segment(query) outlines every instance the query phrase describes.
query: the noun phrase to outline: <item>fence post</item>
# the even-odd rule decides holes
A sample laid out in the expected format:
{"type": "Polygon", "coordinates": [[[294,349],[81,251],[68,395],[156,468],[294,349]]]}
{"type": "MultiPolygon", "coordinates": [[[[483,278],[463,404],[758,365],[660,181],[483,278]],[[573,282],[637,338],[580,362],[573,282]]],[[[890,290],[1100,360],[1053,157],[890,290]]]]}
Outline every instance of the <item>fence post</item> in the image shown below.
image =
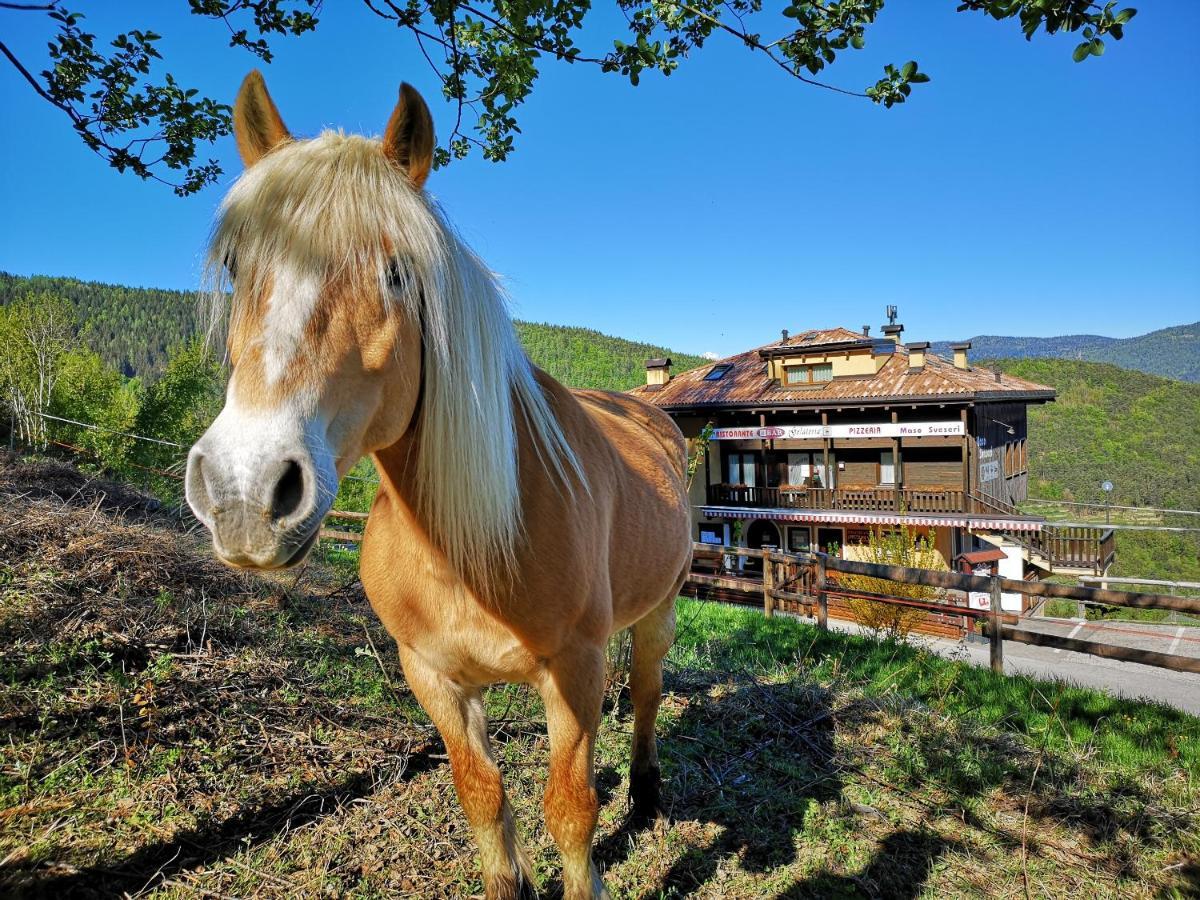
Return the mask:
{"type": "Polygon", "coordinates": [[[775,563],[769,559],[769,551],[764,550],[763,561],[763,612],[765,617],[773,617],[774,600],[772,593],[775,587],[775,563]]]}
{"type": "Polygon", "coordinates": [[[817,624],[820,629],[828,630],[828,599],[826,591],[826,557],[824,553],[817,553],[816,558],[816,573],[815,588],[817,600],[817,624]]]}
{"type": "Polygon", "coordinates": [[[1001,580],[1000,576],[992,576],[990,590],[990,617],[989,622],[990,662],[992,671],[998,674],[1004,675],[1001,623],[1001,603],[1002,599],[1001,580]]]}

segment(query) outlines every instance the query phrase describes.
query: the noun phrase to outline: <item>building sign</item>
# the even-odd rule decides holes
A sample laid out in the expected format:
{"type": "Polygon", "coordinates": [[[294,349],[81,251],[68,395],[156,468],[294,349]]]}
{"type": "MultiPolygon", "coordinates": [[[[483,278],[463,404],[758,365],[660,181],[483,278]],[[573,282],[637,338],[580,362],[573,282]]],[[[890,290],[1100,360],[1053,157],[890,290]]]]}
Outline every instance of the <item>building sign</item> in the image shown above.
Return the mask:
{"type": "MultiPolygon", "coordinates": [[[[970,608],[978,610],[990,610],[990,593],[986,592],[968,592],[968,603],[970,608]]],[[[973,567],[972,574],[979,577],[990,577],[994,575],[992,564],[990,563],[977,564],[973,567]]]]}
{"type": "Polygon", "coordinates": [[[961,436],[965,434],[964,425],[961,421],[828,425],[794,425],[759,427],[727,427],[714,429],[711,440],[773,439],[874,438],[891,438],[945,436],[961,436]]]}
{"type": "Polygon", "coordinates": [[[1000,463],[995,449],[982,450],[979,455],[979,482],[983,484],[1000,479],[1000,463]]]}

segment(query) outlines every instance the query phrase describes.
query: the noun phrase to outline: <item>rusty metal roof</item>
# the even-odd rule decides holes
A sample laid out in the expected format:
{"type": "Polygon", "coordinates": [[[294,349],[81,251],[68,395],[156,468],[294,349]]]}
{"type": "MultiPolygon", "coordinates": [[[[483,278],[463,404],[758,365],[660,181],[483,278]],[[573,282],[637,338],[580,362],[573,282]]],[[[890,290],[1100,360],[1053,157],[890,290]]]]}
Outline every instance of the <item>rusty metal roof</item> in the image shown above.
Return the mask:
{"type": "Polygon", "coordinates": [[[927,354],[923,368],[910,368],[907,350],[888,341],[889,358],[874,376],[841,377],[818,385],[785,387],[768,377],[765,355],[784,347],[812,351],[827,345],[844,345],[849,342],[872,342],[861,334],[841,328],[806,331],[786,339],[680,373],[655,391],[641,386],[630,392],[657,406],[677,410],[695,408],[798,406],[820,406],[840,402],[866,402],[993,401],[1016,400],[1041,403],[1054,399],[1054,389],[1011,375],[977,367],[962,370],[940,357],[927,354]],[[718,380],[704,380],[714,366],[730,365],[729,371],[718,380]]]}

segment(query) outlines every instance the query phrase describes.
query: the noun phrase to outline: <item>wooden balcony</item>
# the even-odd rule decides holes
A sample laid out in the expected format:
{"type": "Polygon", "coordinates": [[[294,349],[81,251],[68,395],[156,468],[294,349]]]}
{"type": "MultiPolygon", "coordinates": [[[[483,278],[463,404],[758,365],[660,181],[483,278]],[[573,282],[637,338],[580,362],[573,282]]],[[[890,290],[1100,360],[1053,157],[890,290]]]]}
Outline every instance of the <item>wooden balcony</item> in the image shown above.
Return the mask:
{"type": "MultiPolygon", "coordinates": [[[[862,512],[903,512],[911,514],[967,514],[983,516],[1021,516],[1020,511],[998,499],[969,494],[960,490],[942,489],[834,488],[785,488],[719,484],[707,487],[708,505],[752,509],[784,509],[862,512]]],[[[998,529],[1004,535],[1029,550],[1029,561],[1042,570],[1052,572],[1102,574],[1113,561],[1115,554],[1114,530],[1108,528],[1085,526],[1060,526],[1047,523],[1038,532],[998,529]]]]}
{"type": "Polygon", "coordinates": [[[1111,528],[1084,526],[1067,526],[1045,525],[1039,533],[1012,533],[1009,537],[1024,546],[1031,553],[1031,561],[1050,572],[1063,572],[1067,574],[1103,574],[1115,557],[1115,530],[1111,528]]]}
{"type": "Polygon", "coordinates": [[[997,512],[996,508],[984,508],[981,502],[959,490],[939,489],[843,488],[785,488],[718,484],[707,486],[707,501],[710,505],[757,508],[826,510],[874,512],[942,513],[997,512]]]}

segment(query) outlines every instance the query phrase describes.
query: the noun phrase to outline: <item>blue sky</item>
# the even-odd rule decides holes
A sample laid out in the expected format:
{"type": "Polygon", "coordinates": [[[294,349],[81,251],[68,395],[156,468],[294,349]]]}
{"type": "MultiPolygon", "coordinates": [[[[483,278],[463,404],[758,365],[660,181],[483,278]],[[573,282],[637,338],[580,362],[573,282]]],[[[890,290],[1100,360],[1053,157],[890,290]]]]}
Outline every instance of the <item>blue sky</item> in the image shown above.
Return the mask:
{"type": "MultiPolygon", "coordinates": [[[[639,88],[588,67],[544,63],[542,79],[519,116],[523,132],[511,160],[498,166],[476,158],[432,174],[429,185],[460,230],[507,283],[519,318],[585,326],[690,352],[732,353],[774,339],[781,328],[881,325],[885,304],[897,304],[909,340],[959,338],[978,333],[1037,335],[1086,332],[1125,336],[1200,318],[1200,101],[1195,90],[1194,36],[1200,28],[1200,2],[1165,0],[1143,5],[1127,34],[1100,59],[1073,64],[1071,36],[1024,41],[1016,25],[954,12],[955,0],[891,0],[861,53],[845,55],[827,74],[830,81],[859,90],[877,77],[884,62],[916,58],[934,81],[916,87],[911,102],[891,110],[804,86],[732,42],[717,39],[668,79],[646,77],[639,88]]],[[[183,200],[159,185],[116,174],[77,142],[63,115],[35,97],[11,68],[0,68],[1,269],[160,287],[194,288],[213,210],[239,168],[231,137],[215,148],[226,169],[222,186],[183,200]]],[[[310,135],[325,127],[380,133],[404,78],[429,98],[440,131],[448,131],[453,117],[416,46],[353,1],[326,4],[323,25],[314,35],[276,42],[276,60],[264,74],[292,132],[310,135]]],[[[77,2],[103,37],[128,27],[149,27],[165,36],[161,49],[179,80],[230,102],[252,58],[228,48],[219,26],[187,15],[183,1],[77,2]]],[[[49,30],[38,16],[0,11],[5,41],[38,71],[49,30]]],[[[591,31],[612,36],[615,13],[598,4],[591,31]]]]}

